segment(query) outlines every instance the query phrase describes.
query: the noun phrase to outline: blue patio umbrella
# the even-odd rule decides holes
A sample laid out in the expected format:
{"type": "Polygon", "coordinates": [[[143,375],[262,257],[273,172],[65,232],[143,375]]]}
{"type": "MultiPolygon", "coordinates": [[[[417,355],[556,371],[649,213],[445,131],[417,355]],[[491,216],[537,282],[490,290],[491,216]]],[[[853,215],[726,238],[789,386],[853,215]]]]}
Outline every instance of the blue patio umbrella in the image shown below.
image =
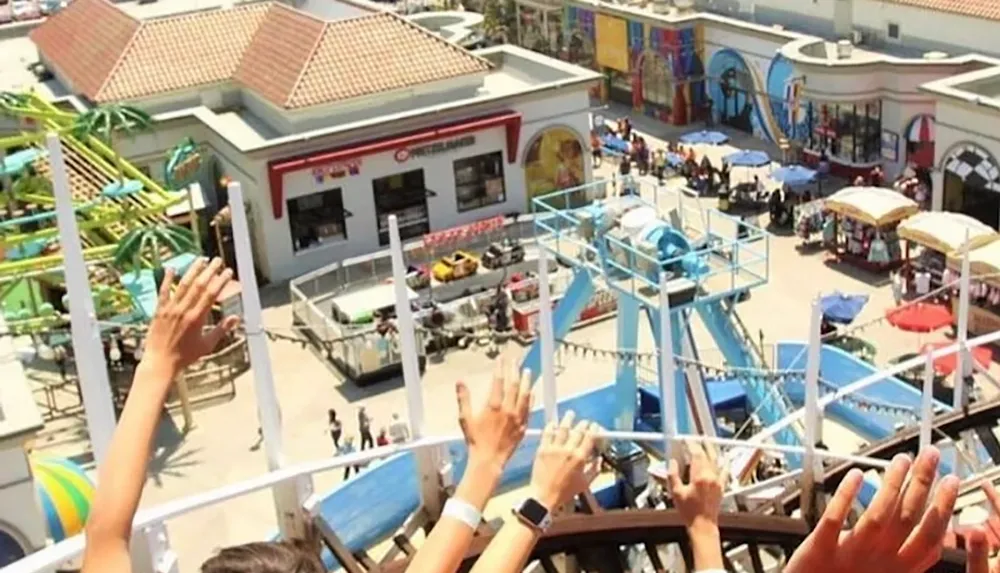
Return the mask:
{"type": "Polygon", "coordinates": [[[761,167],[769,165],[772,161],[766,152],[751,150],[742,150],[725,156],[723,160],[731,166],[748,167],[761,167]]]}
{"type": "Polygon", "coordinates": [[[792,187],[805,185],[815,181],[817,175],[816,171],[800,165],[788,165],[775,170],[769,176],[774,180],[792,187]]]}
{"type": "Polygon", "coordinates": [[[729,137],[725,134],[718,131],[707,131],[703,130],[689,133],[683,135],[678,139],[681,143],[689,145],[707,144],[712,145],[720,145],[729,142],[729,137]]]}
{"type": "Polygon", "coordinates": [[[824,317],[828,322],[844,324],[849,324],[854,321],[866,305],[869,299],[869,295],[850,295],[838,291],[821,297],[820,306],[824,317]]]}

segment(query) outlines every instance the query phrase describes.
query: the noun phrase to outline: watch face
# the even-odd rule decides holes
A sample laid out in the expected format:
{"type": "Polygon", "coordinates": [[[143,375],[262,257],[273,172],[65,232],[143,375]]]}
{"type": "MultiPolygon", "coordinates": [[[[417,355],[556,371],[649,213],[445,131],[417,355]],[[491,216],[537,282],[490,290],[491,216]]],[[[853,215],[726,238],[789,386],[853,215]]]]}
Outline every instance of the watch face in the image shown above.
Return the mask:
{"type": "Polygon", "coordinates": [[[524,501],[520,508],[520,512],[527,520],[536,525],[541,525],[549,513],[547,509],[535,500],[529,498],[524,501]]]}

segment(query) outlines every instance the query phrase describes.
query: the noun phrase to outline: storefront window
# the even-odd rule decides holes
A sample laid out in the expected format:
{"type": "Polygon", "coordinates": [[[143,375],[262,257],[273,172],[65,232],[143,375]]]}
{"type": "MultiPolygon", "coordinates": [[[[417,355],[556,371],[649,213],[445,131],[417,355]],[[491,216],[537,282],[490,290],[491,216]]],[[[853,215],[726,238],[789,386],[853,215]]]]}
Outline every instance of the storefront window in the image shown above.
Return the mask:
{"type": "Polygon", "coordinates": [[[459,213],[505,202],[505,192],[503,170],[503,152],[495,152],[462,159],[454,161],[455,186],[457,209],[459,213]]]}
{"type": "Polygon", "coordinates": [[[808,128],[807,149],[820,154],[824,153],[833,160],[848,164],[865,164],[877,162],[881,156],[881,101],[873,101],[865,103],[832,104],[811,102],[807,104],[807,124],[808,128]]]}
{"type": "Polygon", "coordinates": [[[286,204],[289,217],[289,223],[294,253],[324,243],[347,239],[345,220],[346,213],[343,207],[342,190],[337,188],[287,200],[286,204]]]}
{"type": "Polygon", "coordinates": [[[429,221],[427,199],[431,192],[426,189],[423,169],[415,170],[373,180],[373,190],[380,245],[389,245],[388,216],[393,214],[397,216],[400,238],[404,240],[415,238],[429,232],[429,221]]]}

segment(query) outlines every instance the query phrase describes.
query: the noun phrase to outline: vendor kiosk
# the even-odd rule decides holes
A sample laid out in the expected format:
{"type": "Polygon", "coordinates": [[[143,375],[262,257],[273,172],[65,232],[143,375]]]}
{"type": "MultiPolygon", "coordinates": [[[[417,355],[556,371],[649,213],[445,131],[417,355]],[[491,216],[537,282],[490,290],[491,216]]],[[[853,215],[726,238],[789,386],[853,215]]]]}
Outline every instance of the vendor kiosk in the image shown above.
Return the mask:
{"type": "Polygon", "coordinates": [[[938,289],[942,285],[946,269],[948,255],[961,252],[967,248],[973,249],[991,242],[1000,236],[989,226],[965,214],[940,211],[922,212],[905,219],[898,227],[898,235],[905,243],[904,255],[905,259],[904,275],[908,292],[915,292],[927,289],[931,291],[938,289]]]}
{"type": "MultiPolygon", "coordinates": [[[[1000,236],[994,240],[969,251],[970,265],[970,302],[968,320],[968,331],[972,336],[990,333],[1000,329],[1000,236]]],[[[948,255],[946,268],[943,280],[947,283],[955,283],[960,276],[963,255],[960,250],[948,255]]],[[[956,284],[952,289],[953,316],[958,317],[958,287],[956,284]]]]}
{"type": "Polygon", "coordinates": [[[884,271],[898,267],[904,260],[897,229],[900,222],[919,211],[917,203],[890,189],[873,187],[847,187],[826,198],[824,208],[834,215],[828,223],[829,228],[824,230],[824,239],[829,238],[828,244],[834,255],[841,260],[869,270],[884,271]]]}

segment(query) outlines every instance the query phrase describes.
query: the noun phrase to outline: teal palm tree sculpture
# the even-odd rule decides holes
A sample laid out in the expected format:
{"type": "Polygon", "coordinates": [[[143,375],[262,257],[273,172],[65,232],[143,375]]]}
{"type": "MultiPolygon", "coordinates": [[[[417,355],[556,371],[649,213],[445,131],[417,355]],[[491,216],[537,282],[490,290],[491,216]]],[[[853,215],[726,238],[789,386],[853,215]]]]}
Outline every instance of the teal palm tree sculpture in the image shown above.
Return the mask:
{"type": "Polygon", "coordinates": [[[148,256],[152,261],[154,273],[162,271],[162,251],[166,247],[175,255],[192,252],[197,252],[197,244],[193,233],[187,228],[165,223],[158,223],[151,225],[134,228],[127,233],[118,244],[114,255],[113,262],[116,267],[123,269],[130,268],[137,272],[141,269],[143,258],[148,256]]]}
{"type": "Polygon", "coordinates": [[[79,139],[85,140],[90,137],[96,137],[111,149],[114,159],[118,180],[114,190],[105,189],[105,194],[113,196],[127,194],[124,189],[129,186],[133,192],[141,188],[141,184],[136,188],[136,182],[126,181],[124,174],[124,160],[115,148],[115,140],[117,135],[125,135],[131,137],[151,129],[153,124],[151,116],[138,108],[118,103],[111,103],[95,107],[79,115],[75,121],[72,130],[73,135],[79,139]]]}

